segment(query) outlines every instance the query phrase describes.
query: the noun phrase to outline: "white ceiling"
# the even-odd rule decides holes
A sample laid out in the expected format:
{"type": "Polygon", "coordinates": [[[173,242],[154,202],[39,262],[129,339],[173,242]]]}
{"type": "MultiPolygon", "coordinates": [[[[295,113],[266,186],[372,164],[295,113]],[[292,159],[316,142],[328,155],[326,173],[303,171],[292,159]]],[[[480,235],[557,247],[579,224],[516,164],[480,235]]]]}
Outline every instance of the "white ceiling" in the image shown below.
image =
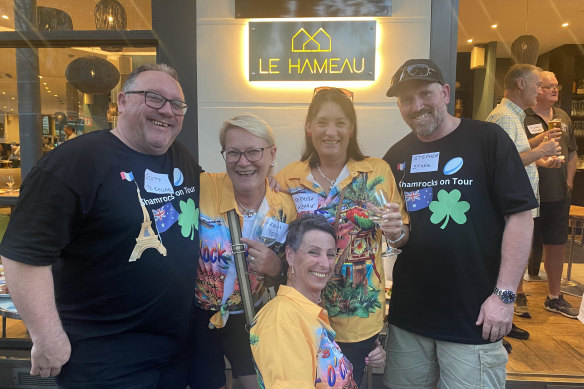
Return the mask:
{"type": "MultiPolygon", "coordinates": [[[[511,57],[509,47],[517,37],[523,35],[533,35],[538,39],[540,47],[539,55],[565,44],[584,44],[584,0],[459,0],[458,52],[470,51],[473,45],[485,44],[492,41],[497,41],[497,57],[511,57]],[[565,22],[569,23],[568,27],[560,26],[565,22]],[[491,28],[492,23],[499,26],[495,29],[491,28]],[[469,38],[473,39],[473,43],[466,43],[469,38]]],[[[584,56],[584,46],[582,50],[584,56]]]]}

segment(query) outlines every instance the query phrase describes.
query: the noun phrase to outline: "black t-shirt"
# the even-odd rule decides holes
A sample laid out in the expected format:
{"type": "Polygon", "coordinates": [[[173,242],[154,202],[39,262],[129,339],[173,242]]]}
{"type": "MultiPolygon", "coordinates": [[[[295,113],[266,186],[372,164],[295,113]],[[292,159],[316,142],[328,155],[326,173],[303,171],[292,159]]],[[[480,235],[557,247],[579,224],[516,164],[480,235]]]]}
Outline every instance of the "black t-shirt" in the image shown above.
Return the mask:
{"type": "MultiPolygon", "coordinates": [[[[566,161],[558,168],[552,168],[538,167],[539,183],[540,201],[545,202],[561,201],[567,199],[569,196],[567,188],[567,166],[569,153],[578,149],[571,120],[569,116],[563,110],[554,107],[552,119],[561,119],[562,123],[562,134],[559,140],[561,151],[566,161]]],[[[534,112],[532,108],[525,109],[526,116],[524,120],[524,126],[527,137],[532,138],[549,129],[547,124],[544,119],[534,112]]]]}
{"type": "Polygon", "coordinates": [[[31,171],[23,183],[20,197],[0,248],[0,253],[7,258],[32,265],[53,265],[55,296],[60,317],[72,344],[71,360],[64,367],[59,378],[61,383],[79,387],[91,387],[89,383],[123,387],[118,377],[141,371],[152,371],[176,358],[187,338],[198,257],[198,207],[200,167],[184,147],[175,142],[165,154],[158,156],[144,155],[129,148],[108,131],[96,131],[68,141],[43,157],[31,171]]]}
{"type": "Polygon", "coordinates": [[[514,144],[506,133],[496,124],[462,118],[461,124],[447,136],[432,142],[422,142],[412,132],[390,148],[384,158],[389,164],[404,196],[411,222],[409,240],[398,257],[393,270],[393,286],[389,314],[390,323],[407,330],[430,338],[466,344],[482,344],[481,327],[475,325],[481,305],[492,292],[496,284],[501,258],[501,243],[505,224],[504,216],[538,207],[524,168],[514,144]]]}

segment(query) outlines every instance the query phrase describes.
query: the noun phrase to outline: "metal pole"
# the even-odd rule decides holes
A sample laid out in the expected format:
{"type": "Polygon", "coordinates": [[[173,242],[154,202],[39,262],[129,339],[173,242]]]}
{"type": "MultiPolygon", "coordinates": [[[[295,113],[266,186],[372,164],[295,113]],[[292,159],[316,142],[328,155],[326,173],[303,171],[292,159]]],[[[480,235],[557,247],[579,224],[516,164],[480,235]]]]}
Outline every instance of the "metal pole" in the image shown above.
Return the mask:
{"type": "MultiPolygon", "coordinates": [[[[17,81],[19,125],[21,152],[21,174],[23,180],[42,155],[42,136],[41,107],[38,48],[16,48],[16,55],[17,81]]],[[[36,0],[14,0],[15,20],[15,31],[36,31],[36,0]]]]}

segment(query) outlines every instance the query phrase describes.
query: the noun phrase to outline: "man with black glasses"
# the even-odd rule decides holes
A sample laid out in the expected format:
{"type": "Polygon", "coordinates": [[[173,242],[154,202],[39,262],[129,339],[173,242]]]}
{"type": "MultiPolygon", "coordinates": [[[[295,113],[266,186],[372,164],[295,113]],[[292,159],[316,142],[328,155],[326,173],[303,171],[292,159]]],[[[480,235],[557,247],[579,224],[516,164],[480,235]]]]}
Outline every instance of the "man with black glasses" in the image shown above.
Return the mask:
{"type": "Polygon", "coordinates": [[[20,199],[0,247],[7,280],[14,302],[30,333],[33,342],[31,375],[56,376],[60,388],[185,388],[186,370],[181,357],[188,333],[198,252],[198,201],[200,168],[186,149],[174,140],[181,130],[187,107],[175,70],[166,65],[142,65],[130,74],[118,96],[119,121],[116,129],[91,132],[71,143],[67,142],[42,158],[29,174],[22,186],[20,199]]]}
{"type": "MultiPolygon", "coordinates": [[[[577,308],[572,307],[570,303],[564,299],[561,293],[561,278],[563,269],[565,245],[568,236],[567,232],[574,176],[577,168],[577,145],[571,120],[568,114],[561,109],[553,106],[559,99],[559,85],[554,73],[547,71],[541,72],[542,93],[536,97],[536,104],[525,110],[526,115],[524,120],[525,132],[529,140],[529,144],[533,149],[541,145],[545,139],[555,139],[560,145],[562,154],[559,158],[562,162],[559,168],[538,167],[540,200],[540,216],[534,220],[534,237],[532,255],[528,269],[531,275],[537,276],[539,272],[543,244],[544,266],[547,274],[549,291],[544,303],[544,308],[549,311],[561,314],[570,318],[576,319],[579,313],[577,308]]],[[[524,296],[525,308],[527,308],[527,301],[524,296]]]]}
{"type": "Polygon", "coordinates": [[[389,149],[384,158],[390,165],[402,191],[410,217],[410,238],[395,262],[392,293],[389,312],[389,335],[386,343],[387,361],[384,382],[389,388],[428,388],[441,387],[464,388],[504,388],[507,354],[500,341],[511,328],[515,291],[527,260],[533,225],[530,210],[538,206],[515,146],[499,126],[481,121],[454,117],[446,111],[451,92],[436,64],[426,59],[412,59],[400,66],[392,79],[387,96],[397,96],[401,116],[413,131],[389,149]]]}

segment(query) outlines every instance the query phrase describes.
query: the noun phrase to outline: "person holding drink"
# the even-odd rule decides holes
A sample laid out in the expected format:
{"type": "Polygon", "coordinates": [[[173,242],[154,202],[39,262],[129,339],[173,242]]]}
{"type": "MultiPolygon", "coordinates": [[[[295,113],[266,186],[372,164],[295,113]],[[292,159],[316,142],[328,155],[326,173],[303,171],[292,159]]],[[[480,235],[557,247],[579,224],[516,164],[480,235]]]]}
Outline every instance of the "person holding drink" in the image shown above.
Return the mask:
{"type": "Polygon", "coordinates": [[[190,389],[215,389],[224,387],[226,381],[224,355],[230,361],[233,378],[239,378],[244,388],[258,388],[253,364],[242,301],[232,248],[231,234],[226,213],[234,208],[238,214],[242,233],[242,241],[246,246],[247,266],[253,301],[257,311],[261,306],[266,293],[266,285],[282,283],[287,267],[282,259],[288,223],[296,218],[296,211],[290,196],[282,192],[277,193],[270,188],[267,177],[274,163],[276,152],[276,147],[272,129],[265,121],[255,115],[246,113],[238,115],[226,121],[220,130],[219,137],[226,169],[225,173],[202,173],[200,179],[201,184],[199,228],[200,244],[200,255],[195,290],[195,298],[193,342],[189,379],[190,389]]]}
{"type": "Polygon", "coordinates": [[[352,92],[345,89],[323,87],[315,89],[305,122],[305,142],[301,160],[288,165],[276,176],[282,188],[292,195],[299,214],[316,213],[324,215],[337,234],[337,255],[334,275],[322,293],[322,304],[328,312],[332,328],[336,331],[336,339],[344,355],[353,363],[355,381],[359,386],[365,365],[376,363],[382,358],[377,337],[383,326],[385,299],[385,280],[381,257],[383,235],[391,246],[400,247],[407,243],[409,232],[408,226],[409,220],[389,166],[383,160],[364,156],[357,143],[357,126],[352,92]],[[384,190],[390,202],[382,207],[383,213],[380,221],[376,223],[370,218],[368,211],[376,189],[384,190]]]}
{"type": "MultiPolygon", "coordinates": [[[[561,314],[570,318],[578,318],[578,309],[573,307],[565,300],[560,292],[564,258],[564,248],[567,238],[566,231],[568,224],[574,176],[577,168],[577,145],[571,120],[566,112],[553,106],[559,99],[559,84],[553,72],[543,71],[541,75],[543,93],[537,96],[536,103],[533,107],[526,109],[526,116],[524,120],[525,131],[531,147],[536,149],[546,138],[555,140],[561,147],[561,155],[555,157],[559,162],[555,168],[538,166],[540,199],[540,216],[534,219],[534,236],[531,256],[528,267],[529,275],[538,276],[543,251],[544,265],[548,280],[549,293],[544,302],[544,308],[549,311],[561,314]]],[[[518,299],[524,299],[527,307],[527,299],[518,295],[518,299]]]]}

